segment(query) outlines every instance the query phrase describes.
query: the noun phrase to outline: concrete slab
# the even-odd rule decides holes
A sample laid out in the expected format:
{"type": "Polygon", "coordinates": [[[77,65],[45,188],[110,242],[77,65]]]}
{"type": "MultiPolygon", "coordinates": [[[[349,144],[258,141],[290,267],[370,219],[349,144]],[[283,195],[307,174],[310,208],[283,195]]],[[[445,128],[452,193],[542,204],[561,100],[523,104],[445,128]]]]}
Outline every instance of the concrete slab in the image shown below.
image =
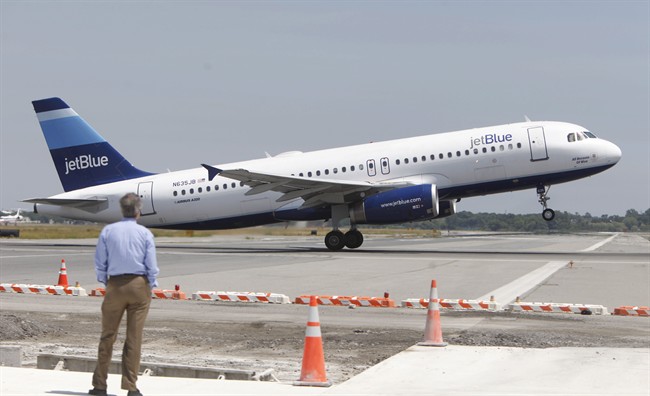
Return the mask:
{"type": "MultiPolygon", "coordinates": [[[[158,395],[300,395],[318,395],[324,392],[326,388],[296,387],[287,383],[249,381],[197,379],[141,376],[138,380],[138,386],[142,393],[147,396],[158,395]]],[[[15,395],[45,396],[60,395],[87,395],[87,391],[92,387],[90,383],[92,374],[75,372],[20,368],[0,367],[0,394],[4,396],[15,395]]],[[[126,395],[126,391],[120,389],[121,376],[109,374],[108,383],[108,395],[126,395]]]]}
{"type": "Polygon", "coordinates": [[[398,394],[419,395],[624,395],[648,395],[650,391],[650,349],[576,348],[528,349],[499,347],[474,347],[452,346],[441,348],[415,346],[382,362],[349,380],[326,391],[326,395],[394,395],[398,394]]]}

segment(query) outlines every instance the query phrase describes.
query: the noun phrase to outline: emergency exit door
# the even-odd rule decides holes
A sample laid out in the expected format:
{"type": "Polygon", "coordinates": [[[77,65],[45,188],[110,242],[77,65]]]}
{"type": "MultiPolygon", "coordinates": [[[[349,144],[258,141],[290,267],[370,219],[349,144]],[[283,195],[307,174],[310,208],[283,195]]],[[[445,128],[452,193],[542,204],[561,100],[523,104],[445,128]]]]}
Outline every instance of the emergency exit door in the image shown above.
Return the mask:
{"type": "Polygon", "coordinates": [[[142,182],[138,184],[138,196],[140,197],[142,205],[141,214],[142,216],[154,214],[156,213],[153,204],[153,197],[152,193],[153,187],[153,182],[142,182]]]}

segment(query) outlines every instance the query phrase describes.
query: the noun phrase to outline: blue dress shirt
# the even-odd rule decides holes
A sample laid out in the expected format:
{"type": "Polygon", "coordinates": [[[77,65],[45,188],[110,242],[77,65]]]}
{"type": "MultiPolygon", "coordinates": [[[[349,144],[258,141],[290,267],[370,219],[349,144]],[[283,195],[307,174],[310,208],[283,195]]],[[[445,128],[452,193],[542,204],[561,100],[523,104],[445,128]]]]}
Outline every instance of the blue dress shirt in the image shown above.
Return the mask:
{"type": "Polygon", "coordinates": [[[97,280],[105,285],[109,277],[126,274],[134,274],[146,276],[152,288],[157,286],[157,276],[159,272],[153,235],[147,228],[138,224],[135,218],[123,218],[122,221],[105,226],[100,234],[95,255],[95,265],[97,280]]]}

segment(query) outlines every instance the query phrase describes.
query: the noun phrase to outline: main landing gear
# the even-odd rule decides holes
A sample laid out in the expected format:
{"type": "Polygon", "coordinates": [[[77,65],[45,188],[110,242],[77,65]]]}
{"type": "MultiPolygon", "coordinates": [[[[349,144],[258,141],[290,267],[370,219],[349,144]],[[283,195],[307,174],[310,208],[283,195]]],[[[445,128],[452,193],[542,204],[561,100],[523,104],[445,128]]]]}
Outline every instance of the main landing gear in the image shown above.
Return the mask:
{"type": "Polygon", "coordinates": [[[542,216],[545,221],[552,221],[555,217],[555,211],[547,207],[547,201],[551,199],[548,197],[548,193],[550,190],[550,186],[546,186],[542,184],[537,186],[537,193],[539,197],[538,201],[544,209],[542,213],[542,216]]]}
{"type": "Polygon", "coordinates": [[[332,222],[333,230],[328,233],[325,237],[325,244],[329,250],[336,251],[343,249],[345,247],[352,249],[358,248],[362,245],[364,240],[363,235],[356,227],[356,224],[352,224],[351,228],[348,232],[344,233],[338,229],[340,221],[349,217],[349,214],[347,205],[337,205],[332,207],[332,214],[331,218],[332,222]]]}

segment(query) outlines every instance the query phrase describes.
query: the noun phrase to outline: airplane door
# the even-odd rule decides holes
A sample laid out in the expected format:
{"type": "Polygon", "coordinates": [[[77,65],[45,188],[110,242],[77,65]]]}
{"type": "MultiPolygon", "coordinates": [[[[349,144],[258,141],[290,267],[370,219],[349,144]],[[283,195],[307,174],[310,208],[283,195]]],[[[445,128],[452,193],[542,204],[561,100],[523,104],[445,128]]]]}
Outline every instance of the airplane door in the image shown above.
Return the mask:
{"type": "Polygon", "coordinates": [[[385,175],[390,173],[389,159],[386,157],[384,157],[380,159],[381,169],[381,173],[385,175]]]}
{"type": "Polygon", "coordinates": [[[142,216],[154,214],[156,213],[154,209],[153,202],[153,197],[152,193],[153,187],[153,182],[142,182],[138,184],[138,196],[140,197],[142,205],[141,214],[142,216]]]}
{"type": "Polygon", "coordinates": [[[537,127],[533,128],[529,128],[528,131],[529,142],[531,153],[531,161],[535,161],[546,160],[549,158],[548,155],[544,132],[543,127],[537,127]]]}
{"type": "Polygon", "coordinates": [[[376,175],[376,170],[375,161],[374,159],[370,159],[366,161],[366,165],[368,176],[372,176],[371,177],[376,175]]]}

